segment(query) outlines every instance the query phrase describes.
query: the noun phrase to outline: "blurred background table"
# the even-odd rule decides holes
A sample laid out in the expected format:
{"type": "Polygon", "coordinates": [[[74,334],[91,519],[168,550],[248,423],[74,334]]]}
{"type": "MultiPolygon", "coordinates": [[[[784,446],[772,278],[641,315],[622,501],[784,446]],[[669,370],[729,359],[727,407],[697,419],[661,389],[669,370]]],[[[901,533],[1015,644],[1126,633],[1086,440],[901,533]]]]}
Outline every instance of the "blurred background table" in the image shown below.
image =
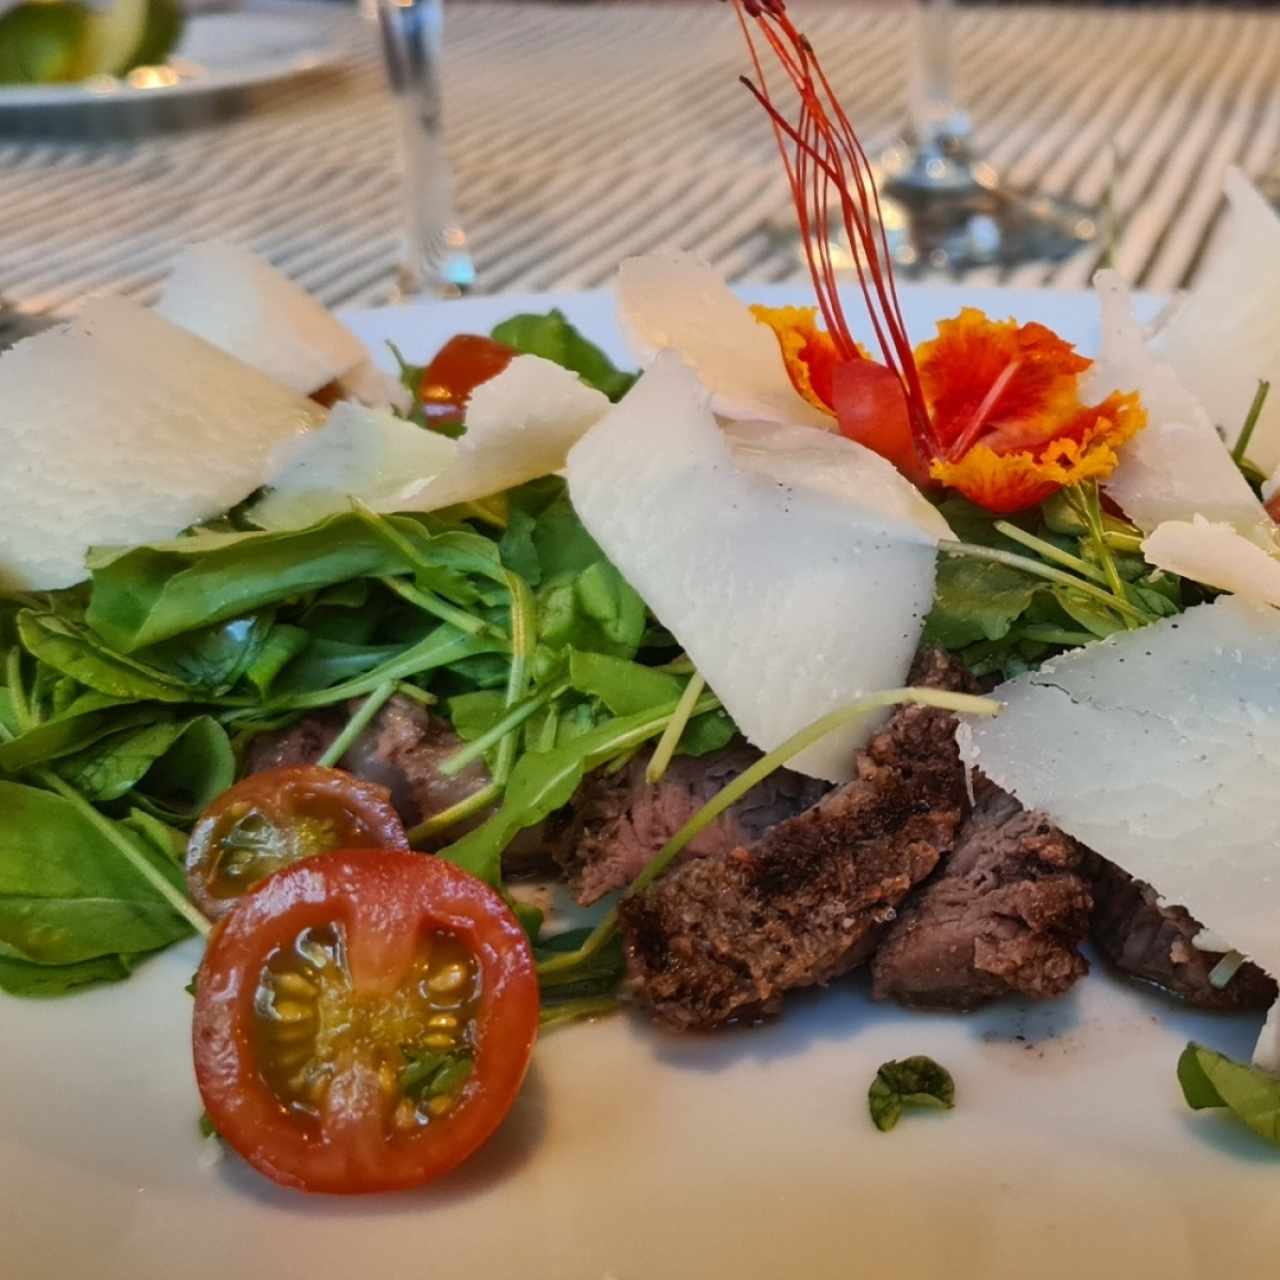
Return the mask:
{"type": "MultiPolygon", "coordinates": [[[[581,288],[607,283],[620,257],[668,245],[696,249],[734,279],[778,281],[802,276],[784,232],[790,225],[789,199],[764,118],[737,81],[746,61],[731,12],[709,1],[697,4],[454,3],[447,12],[446,119],[462,214],[484,291],[581,288]]],[[[147,301],[182,244],[219,235],[252,244],[331,305],[375,305],[391,295],[397,247],[397,182],[394,127],[373,31],[351,15],[344,66],[252,93],[229,118],[124,140],[78,134],[43,136],[47,122],[0,115],[0,292],[19,304],[67,309],[93,290],[120,289],[147,301]]],[[[1259,175],[1280,155],[1280,14],[1244,9],[1076,8],[1055,6],[965,8],[958,20],[959,81],[982,149],[1009,177],[1111,208],[1110,258],[1130,280],[1154,291],[1177,287],[1193,272],[1219,214],[1222,170],[1234,162],[1259,175]]],[[[870,151],[889,141],[903,119],[909,24],[899,5],[811,5],[795,0],[793,11],[813,37],[870,151]]],[[[980,284],[1084,286],[1099,257],[1092,251],[1061,264],[970,274],[980,284]]]]}

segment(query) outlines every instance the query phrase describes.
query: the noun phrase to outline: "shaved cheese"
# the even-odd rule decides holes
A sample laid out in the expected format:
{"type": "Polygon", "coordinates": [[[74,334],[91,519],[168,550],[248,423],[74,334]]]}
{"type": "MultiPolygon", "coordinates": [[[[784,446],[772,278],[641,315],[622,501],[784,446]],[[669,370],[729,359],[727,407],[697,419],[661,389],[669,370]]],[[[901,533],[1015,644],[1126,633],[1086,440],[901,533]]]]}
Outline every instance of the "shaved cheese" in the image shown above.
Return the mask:
{"type": "MultiPolygon", "coordinates": [[[[1280,293],[1280,217],[1238,169],[1227,172],[1225,187],[1230,207],[1222,234],[1190,292],[1155,339],[1156,348],[1172,364],[1182,382],[1203,405],[1232,444],[1237,439],[1261,378],[1280,385],[1280,309],[1275,302],[1280,293]]],[[[1249,446],[1250,457],[1267,472],[1280,466],[1280,395],[1272,395],[1266,403],[1249,446]]]]}
{"type": "Polygon", "coordinates": [[[1225,596],[1214,603],[1074,651],[999,687],[993,695],[1006,706],[995,720],[960,727],[962,757],[1030,808],[1043,812],[1069,833],[1131,874],[1154,885],[1165,900],[1183,905],[1210,930],[1274,975],[1280,974],[1280,807],[1274,802],[1276,773],[1280,760],[1280,612],[1225,596]]]}
{"type": "Polygon", "coordinates": [[[334,407],[323,427],[280,446],[271,457],[267,479],[272,489],[248,511],[249,518],[263,529],[299,529],[350,507],[352,495],[377,512],[401,511],[437,475],[455,463],[459,448],[454,441],[383,411],[343,402],[334,407]]]}
{"type": "Polygon", "coordinates": [[[84,555],[90,545],[143,543],[173,536],[190,524],[219,515],[261,486],[270,450],[311,427],[320,417],[319,407],[133,303],[106,297],[90,302],[68,326],[30,338],[0,356],[0,590],[62,588],[85,579],[84,555]]]}
{"type": "Polygon", "coordinates": [[[621,322],[640,360],[648,361],[657,351],[675,350],[711,392],[715,411],[726,417],[798,424],[835,430],[835,419],[813,407],[793,388],[773,332],[755,320],[747,307],[709,265],[690,253],[668,253],[627,259],[620,266],[616,284],[621,322]]]}
{"type": "Polygon", "coordinates": [[[1253,1053],[1252,1064],[1259,1069],[1280,1075],[1280,999],[1271,1006],[1253,1053]]]}
{"type": "Polygon", "coordinates": [[[561,469],[570,448],[610,406],[606,397],[560,366],[534,355],[517,356],[501,373],[475,389],[467,409],[465,434],[456,442],[381,411],[344,403],[335,407],[326,426],[303,441],[291,442],[272,457],[271,491],[249,513],[263,528],[296,528],[349,507],[352,496],[378,511],[430,511],[482,498],[561,469]]]}
{"type": "Polygon", "coordinates": [[[1099,356],[1086,378],[1085,399],[1098,402],[1113,392],[1139,391],[1148,419],[1147,427],[1121,449],[1119,466],[1104,487],[1139,529],[1149,533],[1165,521],[1187,521],[1196,516],[1234,526],[1242,533],[1260,541],[1272,523],[1233,460],[1205,410],[1182,384],[1172,367],[1152,353],[1133,314],[1128,288],[1114,271],[1100,271],[1094,281],[1101,305],[1102,332],[1099,356]]]}
{"type": "MultiPolygon", "coordinates": [[[[950,535],[944,520],[893,467],[877,455],[839,436],[817,436],[809,427],[739,424],[722,434],[710,407],[710,395],[674,354],[661,355],[628,395],[572,449],[567,468],[572,500],[585,525],[682,646],[750,741],[766,751],[820,716],[865,693],[904,684],[932,598],[936,541],[950,535]]],[[[867,723],[831,736],[795,758],[791,767],[834,782],[850,777],[854,751],[875,728],[867,723]]]]}
{"type": "Polygon", "coordinates": [[[609,408],[608,398],[562,367],[535,355],[518,355],[500,374],[474,389],[466,413],[466,431],[459,441],[457,461],[407,502],[402,510],[433,510],[485,497],[563,468],[568,451],[609,408]]]}
{"type": "Polygon", "coordinates": [[[1142,549],[1148,563],[1201,583],[1257,601],[1280,606],[1280,560],[1226,524],[1209,522],[1198,515],[1190,521],[1167,521],[1159,525],[1143,542],[1142,549]]]}
{"type": "Polygon", "coordinates": [[[350,373],[369,360],[367,348],[322,305],[289,278],[245,248],[223,242],[209,242],[186,249],[176,260],[155,311],[165,318],[300,393],[311,394],[350,373]]]}

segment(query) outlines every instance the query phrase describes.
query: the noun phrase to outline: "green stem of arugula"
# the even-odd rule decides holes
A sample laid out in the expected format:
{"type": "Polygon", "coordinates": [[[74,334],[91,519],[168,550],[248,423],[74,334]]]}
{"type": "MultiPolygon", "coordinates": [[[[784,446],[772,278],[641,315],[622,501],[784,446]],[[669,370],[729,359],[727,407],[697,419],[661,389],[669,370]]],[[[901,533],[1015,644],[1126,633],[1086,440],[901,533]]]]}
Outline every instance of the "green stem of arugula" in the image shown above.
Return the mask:
{"type": "Polygon", "coordinates": [[[207,938],[212,928],[210,923],[185,896],[158,871],[132,841],[125,836],[117,825],[105,817],[73,787],[50,769],[33,770],[33,775],[47,788],[56,792],[76,807],[101,833],[179,916],[186,920],[198,934],[207,938]]]}
{"type": "MultiPolygon", "coordinates": [[[[508,570],[504,574],[510,596],[510,616],[511,658],[504,704],[508,712],[520,703],[526,691],[528,664],[533,655],[536,638],[536,621],[535,604],[531,591],[522,577],[508,570]]],[[[493,780],[503,787],[510,775],[514,763],[518,738],[514,727],[500,741],[494,763],[493,780]]]]}
{"type": "MultiPolygon", "coordinates": [[[[1081,509],[1090,532],[1090,539],[1097,557],[1101,562],[1108,586],[1117,598],[1128,599],[1111,550],[1105,539],[1105,529],[1098,482],[1094,480],[1073,487],[1077,492],[1081,509]]],[[[1123,619],[1128,630],[1135,629],[1138,624],[1127,616],[1123,619]]]]}
{"type": "Polygon", "coordinates": [[[1083,559],[1063,550],[1055,545],[1030,533],[1007,521],[996,521],[993,528],[1006,537],[1034,551],[1043,558],[1057,563],[1099,584],[1105,585],[1107,580],[1103,572],[1083,559]]]}
{"type": "MultiPolygon", "coordinates": [[[[418,585],[411,587],[390,576],[378,579],[390,589],[416,605],[469,634],[491,633],[506,638],[501,630],[443,599],[438,594],[418,585]]],[[[430,574],[436,567],[425,561],[410,541],[385,517],[374,511],[358,499],[351,498],[352,509],[361,521],[384,543],[403,558],[416,572],[430,574]]]]}
{"type": "Polygon", "coordinates": [[[1103,532],[1103,544],[1112,550],[1130,554],[1141,554],[1144,539],[1142,534],[1129,534],[1111,530],[1103,532]]]}
{"type": "Polygon", "coordinates": [[[496,782],[492,782],[446,809],[424,820],[408,832],[408,840],[411,847],[415,847],[494,803],[502,794],[504,787],[496,782]]]}
{"type": "Polygon", "coordinates": [[[539,731],[537,749],[544,752],[552,750],[555,746],[557,741],[560,717],[558,709],[553,705],[548,707],[546,717],[539,731]]]}
{"type": "Polygon", "coordinates": [[[656,744],[645,772],[646,781],[650,786],[658,783],[668,768],[691,717],[693,709],[705,687],[705,679],[695,671],[684,688],[671,719],[656,744]]]}
{"type": "Polygon", "coordinates": [[[338,736],[315,762],[320,767],[333,767],[343,757],[356,739],[367,727],[396,691],[396,681],[385,681],[370,693],[362,704],[350,718],[338,736]]]}
{"type": "Polygon", "coordinates": [[[622,753],[610,760],[601,770],[604,776],[612,776],[622,771],[636,755],[640,748],[636,747],[622,753]]]}
{"type": "Polygon", "coordinates": [[[546,687],[515,706],[496,723],[461,749],[445,759],[439,766],[439,773],[448,778],[455,777],[471,763],[483,757],[487,751],[526,721],[543,706],[557,698],[569,689],[569,683],[560,683],[546,687]]]}
{"type": "Polygon", "coordinates": [[[1121,615],[1142,622],[1148,620],[1128,599],[1119,598],[1088,581],[1015,553],[968,543],[942,539],[938,544],[939,551],[945,554],[962,556],[999,563],[1074,589],[1097,600],[1121,615]]]}
{"type": "Polygon", "coordinates": [[[483,620],[445,601],[434,593],[391,576],[382,576],[377,579],[384,587],[424,612],[454,626],[467,634],[474,636],[494,629],[483,620]]]}
{"type": "Polygon", "coordinates": [[[1077,647],[1093,643],[1098,637],[1091,633],[1083,631],[1075,631],[1046,624],[1030,624],[1020,629],[1019,634],[1023,638],[1041,643],[1077,647]]]}
{"type": "MultiPolygon", "coordinates": [[[[879,709],[904,704],[924,705],[962,713],[992,716],[999,713],[999,704],[991,699],[931,688],[907,687],[887,690],[861,698],[813,722],[772,750],[727,785],[685,823],[640,872],[625,892],[624,897],[640,892],[654,882],[689,843],[753,787],[828,734],[850,724],[879,709]]],[[[609,941],[617,927],[619,909],[615,906],[604,916],[578,950],[551,958],[538,966],[538,974],[546,975],[564,971],[595,955],[609,941]]]]}
{"type": "Polygon", "coordinates": [[[422,706],[429,708],[436,705],[438,700],[434,694],[407,680],[398,680],[396,684],[396,691],[422,706]]]}
{"type": "Polygon", "coordinates": [[[22,670],[22,650],[15,645],[8,653],[6,661],[6,682],[19,730],[24,733],[33,727],[34,719],[26,694],[22,670]]]}
{"type": "Polygon", "coordinates": [[[586,997],[555,1003],[541,1008],[539,1016],[540,1027],[544,1030],[557,1025],[564,1025],[585,1018],[601,1016],[616,1011],[619,1007],[619,1001],[613,996],[599,996],[597,997],[586,997]]]}
{"type": "Polygon", "coordinates": [[[1240,467],[1245,461],[1248,447],[1270,390],[1270,382],[1260,378],[1256,392],[1236,443],[1232,450],[1233,461],[1240,467]]]}

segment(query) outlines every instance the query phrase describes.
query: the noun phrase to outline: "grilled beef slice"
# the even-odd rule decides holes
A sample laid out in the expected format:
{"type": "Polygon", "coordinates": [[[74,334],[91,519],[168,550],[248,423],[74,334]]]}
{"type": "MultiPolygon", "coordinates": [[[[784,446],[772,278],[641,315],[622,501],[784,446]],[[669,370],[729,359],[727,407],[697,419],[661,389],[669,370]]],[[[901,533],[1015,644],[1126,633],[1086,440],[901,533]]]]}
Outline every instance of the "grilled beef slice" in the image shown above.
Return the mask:
{"type": "Polygon", "coordinates": [[[1162,904],[1154,887],[1135,879],[1113,863],[1095,854],[1091,859],[1095,907],[1092,919],[1092,938],[1098,949],[1120,973],[1155,985],[1195,1007],[1210,1010],[1229,1011],[1265,1009],[1277,999],[1277,984],[1253,963],[1243,964],[1224,988],[1214,988],[1208,975],[1223,955],[1194,947],[1193,940],[1203,927],[1183,906],[1162,904]]]}
{"type": "MultiPolygon", "coordinates": [[[[630,884],[649,860],[701,808],[725,786],[761,758],[760,753],[740,739],[707,757],[674,756],[659,783],[651,784],[644,779],[649,755],[634,756],[627,766],[612,775],[599,770],[589,776],[573,800],[567,821],[557,827],[554,838],[556,854],[580,903],[586,905],[630,884]]],[[[829,789],[829,785],[782,768],[758,785],[707,828],[686,848],[684,858],[720,855],[756,841],[772,826],[807,809],[829,789]]]]}
{"type": "MultiPolygon", "coordinates": [[[[931,873],[951,844],[968,808],[965,781],[954,740],[955,718],[937,709],[912,706],[900,708],[857,758],[854,780],[830,793],[805,812],[771,827],[756,843],[681,863],[644,892],[622,900],[620,915],[631,980],[638,996],[661,1022],[677,1029],[713,1028],[738,1019],[751,1019],[776,1010],[785,991],[829,981],[865,961],[907,892],[931,873]]],[[[914,672],[915,682],[968,688],[968,674],[939,652],[932,652],[914,672]]]]}
{"type": "MultiPolygon", "coordinates": [[[[471,765],[454,778],[446,778],[438,772],[440,763],[463,744],[446,721],[406,696],[394,695],[338,763],[340,767],[359,777],[386,786],[405,825],[410,826],[453,805],[486,785],[490,777],[482,762],[471,765]]],[[[253,773],[277,766],[314,762],[335,739],[346,722],[348,711],[328,710],[308,715],[287,729],[260,735],[250,743],[245,772],[253,773]]]]}
{"type": "Polygon", "coordinates": [[[1091,898],[1084,867],[1086,852],[1040,815],[1025,811],[1015,798],[982,780],[975,807],[958,836],[955,850],[938,876],[925,885],[891,926],[872,963],[874,997],[895,999],[908,1006],[969,1010],[1007,994],[1044,998],[1060,996],[1089,970],[1077,949],[1088,933],[1091,898]]]}

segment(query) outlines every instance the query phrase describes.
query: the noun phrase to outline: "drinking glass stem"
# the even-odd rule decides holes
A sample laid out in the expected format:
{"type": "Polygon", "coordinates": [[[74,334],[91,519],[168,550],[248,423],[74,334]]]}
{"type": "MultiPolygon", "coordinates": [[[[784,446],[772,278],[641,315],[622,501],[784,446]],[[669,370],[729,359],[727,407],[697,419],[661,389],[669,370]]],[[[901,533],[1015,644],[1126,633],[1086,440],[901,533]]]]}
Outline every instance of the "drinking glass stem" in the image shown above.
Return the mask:
{"type": "Polygon", "coordinates": [[[968,133],[968,120],[954,105],[953,91],[952,20],[954,7],[952,0],[917,0],[915,11],[914,63],[910,93],[910,111],[917,140],[923,145],[938,144],[945,139],[968,133]]]}
{"type": "Polygon", "coordinates": [[[440,68],[443,20],[442,0],[380,0],[378,9],[388,77],[399,122],[403,171],[403,246],[397,286],[402,297],[428,293],[447,297],[462,294],[474,284],[474,270],[463,231],[454,213],[454,182],[444,143],[440,68]]]}

